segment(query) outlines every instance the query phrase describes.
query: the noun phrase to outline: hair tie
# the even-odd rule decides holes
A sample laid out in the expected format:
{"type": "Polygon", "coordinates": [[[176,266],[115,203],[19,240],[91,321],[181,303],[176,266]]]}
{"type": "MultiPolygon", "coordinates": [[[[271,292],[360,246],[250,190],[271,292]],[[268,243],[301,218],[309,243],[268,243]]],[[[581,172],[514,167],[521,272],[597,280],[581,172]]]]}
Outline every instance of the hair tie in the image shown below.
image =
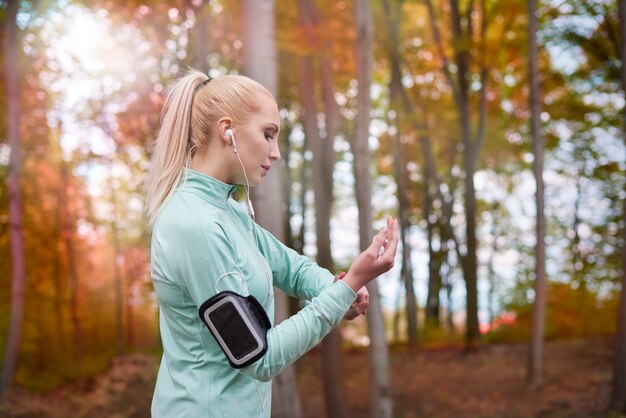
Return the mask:
{"type": "Polygon", "coordinates": [[[194,93],[194,95],[203,87],[211,81],[214,79],[209,76],[206,77],[209,77],[205,80],[195,88],[194,93]]]}

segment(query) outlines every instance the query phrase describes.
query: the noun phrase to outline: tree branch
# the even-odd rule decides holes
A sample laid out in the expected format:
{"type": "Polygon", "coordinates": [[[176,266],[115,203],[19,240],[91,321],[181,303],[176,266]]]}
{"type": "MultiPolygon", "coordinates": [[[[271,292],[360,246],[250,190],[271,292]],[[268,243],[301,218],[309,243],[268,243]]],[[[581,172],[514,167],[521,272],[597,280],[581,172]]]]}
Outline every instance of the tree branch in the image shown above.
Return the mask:
{"type": "Polygon", "coordinates": [[[441,69],[450,84],[456,103],[460,103],[460,98],[459,91],[453,79],[449,66],[449,62],[447,57],[439,30],[433,4],[431,0],[424,0],[428,10],[431,24],[431,29],[433,33],[433,37],[439,53],[441,61],[441,69]]]}

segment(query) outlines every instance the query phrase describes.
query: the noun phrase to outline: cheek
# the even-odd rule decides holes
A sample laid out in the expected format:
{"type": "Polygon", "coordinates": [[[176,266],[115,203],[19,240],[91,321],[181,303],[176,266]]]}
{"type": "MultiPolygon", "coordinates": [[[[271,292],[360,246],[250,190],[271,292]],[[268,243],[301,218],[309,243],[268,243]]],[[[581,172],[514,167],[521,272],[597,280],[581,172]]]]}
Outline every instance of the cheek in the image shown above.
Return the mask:
{"type": "Polygon", "coordinates": [[[263,159],[269,154],[270,150],[270,143],[268,142],[264,139],[262,143],[261,142],[257,148],[258,152],[258,158],[263,158],[263,159]]]}
{"type": "Polygon", "coordinates": [[[270,150],[270,145],[264,138],[261,140],[255,141],[254,144],[249,147],[248,152],[249,159],[253,161],[264,161],[269,154],[270,150]]]}

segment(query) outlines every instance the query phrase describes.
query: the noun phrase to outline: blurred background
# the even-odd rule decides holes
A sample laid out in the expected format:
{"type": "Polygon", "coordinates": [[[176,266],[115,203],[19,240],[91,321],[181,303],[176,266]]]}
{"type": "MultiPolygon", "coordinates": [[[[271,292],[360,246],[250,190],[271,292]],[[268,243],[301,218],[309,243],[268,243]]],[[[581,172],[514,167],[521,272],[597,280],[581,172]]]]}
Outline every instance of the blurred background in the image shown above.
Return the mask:
{"type": "MultiPolygon", "coordinates": [[[[277,99],[281,115],[281,164],[253,194],[259,222],[288,245],[336,273],[345,269],[390,215],[400,219],[401,239],[395,267],[370,287],[371,305],[367,316],[345,323],[275,381],[273,417],[570,417],[617,416],[626,412],[626,318],[618,321],[624,270],[626,179],[624,37],[624,1],[582,0],[326,0],[32,1],[0,0],[1,35],[0,120],[0,341],[2,364],[0,416],[147,417],[161,352],[157,303],[150,279],[150,231],[145,223],[143,184],[168,84],[190,66],[211,75],[246,74],[267,86],[277,99]]],[[[282,297],[277,320],[298,311],[299,302],[282,297]]]]}

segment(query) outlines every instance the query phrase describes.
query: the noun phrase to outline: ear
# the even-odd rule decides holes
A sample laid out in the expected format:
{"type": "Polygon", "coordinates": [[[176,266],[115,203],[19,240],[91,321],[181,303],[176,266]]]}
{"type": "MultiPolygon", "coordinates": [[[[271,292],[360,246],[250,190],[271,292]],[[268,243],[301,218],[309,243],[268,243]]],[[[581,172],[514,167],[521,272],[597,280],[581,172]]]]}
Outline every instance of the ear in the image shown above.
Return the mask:
{"type": "Polygon", "coordinates": [[[226,145],[231,146],[232,144],[232,140],[230,136],[226,134],[227,129],[232,129],[232,122],[230,118],[224,117],[219,119],[217,123],[218,127],[218,135],[219,139],[223,141],[226,145]]]}

